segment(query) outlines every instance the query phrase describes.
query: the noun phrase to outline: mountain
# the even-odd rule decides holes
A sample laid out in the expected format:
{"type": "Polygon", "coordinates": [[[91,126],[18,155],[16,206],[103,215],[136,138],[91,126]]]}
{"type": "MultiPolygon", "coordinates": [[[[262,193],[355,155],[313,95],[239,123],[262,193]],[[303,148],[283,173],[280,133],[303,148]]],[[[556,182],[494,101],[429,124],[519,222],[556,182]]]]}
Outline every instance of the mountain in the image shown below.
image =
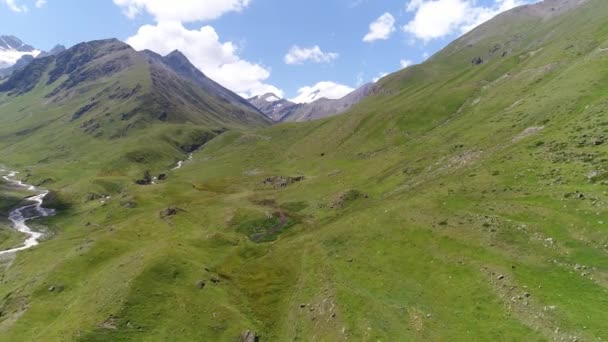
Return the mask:
{"type": "MultiPolygon", "coordinates": [[[[320,98],[310,103],[298,104],[280,98],[274,94],[270,93],[264,95],[251,98],[248,101],[263,113],[276,122],[301,122],[315,120],[337,115],[343,113],[369,95],[373,88],[373,84],[369,83],[340,99],[334,99],[320,98]]],[[[318,94],[313,93],[312,97],[317,97],[318,94]]]]}
{"type": "Polygon", "coordinates": [[[339,99],[333,99],[321,98],[312,102],[299,107],[294,111],[283,116],[280,120],[287,122],[301,122],[315,120],[340,114],[345,112],[353,106],[358,103],[371,93],[373,87],[373,83],[369,83],[352,92],[344,97],[339,99]]]}
{"type": "Polygon", "coordinates": [[[142,53],[149,57],[151,60],[159,62],[169,68],[180,76],[196,84],[206,92],[220,97],[225,101],[235,106],[243,108],[243,110],[252,111],[260,113],[258,109],[252,105],[246,100],[207,77],[197,68],[180,52],[176,50],[163,57],[149,50],[142,51],[142,53]]]}
{"type": "MultiPolygon", "coordinates": [[[[116,38],[79,44],[58,54],[35,59],[24,68],[17,71],[0,83],[0,139],[6,144],[12,141],[11,149],[19,150],[32,162],[43,160],[46,167],[54,167],[72,158],[82,159],[97,158],[91,151],[104,151],[112,161],[107,163],[106,169],[135,174],[143,169],[170,165],[217,135],[228,130],[267,126],[272,122],[245,101],[224,88],[207,79],[212,88],[203,88],[197,82],[185,77],[170,63],[150,58],[148,53],[138,52],[116,38]],[[54,146],[57,156],[44,156],[49,146],[54,146]],[[104,148],[109,141],[116,147],[111,151],[104,148]]],[[[181,60],[181,67],[190,67],[188,60],[181,60]]]]}
{"type": "Polygon", "coordinates": [[[0,69],[8,68],[12,66],[22,57],[27,55],[35,57],[42,52],[33,47],[24,43],[18,38],[14,36],[0,36],[0,69]]]}
{"type": "MultiPolygon", "coordinates": [[[[24,68],[36,58],[41,58],[46,57],[52,55],[56,55],[66,50],[64,46],[60,45],[56,46],[48,52],[36,50],[31,50],[35,52],[30,52],[31,46],[23,45],[21,49],[25,50],[23,55],[13,64],[9,66],[4,68],[0,67],[0,79],[4,77],[10,76],[14,72],[20,70],[24,68]]],[[[18,38],[13,37],[13,39],[9,41],[15,44],[15,40],[18,38]]],[[[3,46],[7,47],[6,42],[3,46]]],[[[2,53],[0,50],[0,56],[2,53]]]]}
{"type": "Polygon", "coordinates": [[[24,68],[35,59],[35,57],[31,55],[23,55],[16,63],[9,67],[2,69],[0,69],[0,79],[11,75],[14,71],[23,69],[24,68]]]}
{"type": "Polygon", "coordinates": [[[253,106],[257,108],[263,113],[274,121],[277,122],[282,121],[283,118],[288,116],[297,110],[304,105],[291,102],[285,99],[281,99],[276,95],[272,93],[268,93],[262,96],[258,96],[248,99],[248,100],[253,106]]]}
{"type": "Polygon", "coordinates": [[[39,58],[50,56],[57,55],[65,51],[66,49],[66,47],[62,45],[55,45],[50,51],[46,52],[47,51],[43,51],[36,57],[39,58]]]}
{"type": "MultiPolygon", "coordinates": [[[[299,123],[249,125],[237,120],[221,124],[187,122],[200,87],[178,75],[172,68],[113,42],[98,43],[69,58],[58,56],[46,69],[38,59],[30,64],[44,70],[39,82],[28,92],[26,80],[37,77],[35,68],[22,81],[24,92],[0,93],[0,163],[21,171],[18,178],[52,191],[44,205],[58,210],[56,215],[27,223],[46,235],[39,245],[10,257],[0,258],[0,336],[6,341],[131,341],[136,340],[261,341],[599,341],[608,338],[606,305],[608,288],[608,166],[608,84],[605,79],[608,68],[608,7],[603,0],[552,0],[513,9],[464,34],[428,60],[385,77],[374,85],[369,95],[341,115],[299,123]],[[123,132],[113,109],[133,105],[143,124],[123,132]],[[175,108],[167,114],[176,122],[158,120],[163,108],[145,94],[160,97],[164,91],[175,108]],[[73,113],[102,91],[99,106],[72,122],[73,113]],[[104,133],[99,136],[82,131],[89,118],[98,120],[104,133]],[[160,177],[156,184],[140,185],[133,180],[145,172],[160,177]],[[190,159],[184,149],[198,139],[206,142],[190,159]],[[129,91],[141,84],[135,95],[111,96],[117,86],[129,91]],[[69,80],[81,82],[76,87],[60,86],[69,80]],[[59,78],[47,85],[57,65],[59,78]],[[174,170],[176,160],[188,160],[174,170]]],[[[1,181],[0,215],[4,216],[28,194],[1,181]]],[[[22,240],[21,235],[2,229],[0,245],[7,248],[22,240]]]]}
{"type": "Polygon", "coordinates": [[[53,103],[61,103],[77,94],[81,97],[90,92],[92,96],[88,103],[83,104],[87,110],[74,116],[72,120],[78,120],[84,113],[97,112],[98,119],[113,122],[115,118],[125,122],[122,126],[131,128],[139,122],[157,119],[161,121],[204,123],[219,125],[234,123],[239,124],[263,124],[268,121],[254,108],[241,98],[200,74],[197,79],[183,73],[182,68],[194,68],[185,57],[180,59],[180,64],[171,63],[176,53],[160,59],[150,58],[148,52],[140,53],[118,40],[104,40],[79,44],[56,55],[50,54],[46,57],[36,59],[24,68],[16,72],[0,86],[0,91],[13,96],[26,95],[39,86],[48,86],[50,91],[43,96],[53,103]],[[150,80],[142,79],[134,88],[125,88],[125,83],[132,83],[142,68],[150,80]],[[87,84],[103,84],[116,77],[115,81],[96,93],[90,90],[87,84]],[[118,108],[134,107],[128,118],[119,113],[118,108]],[[115,100],[110,107],[101,108],[102,101],[107,100],[115,100]],[[146,111],[141,107],[154,108],[155,113],[146,111]],[[48,75],[48,81],[41,83],[44,74],[48,75]],[[146,90],[143,81],[152,81],[146,90]],[[116,117],[109,118],[109,112],[116,117]]]}

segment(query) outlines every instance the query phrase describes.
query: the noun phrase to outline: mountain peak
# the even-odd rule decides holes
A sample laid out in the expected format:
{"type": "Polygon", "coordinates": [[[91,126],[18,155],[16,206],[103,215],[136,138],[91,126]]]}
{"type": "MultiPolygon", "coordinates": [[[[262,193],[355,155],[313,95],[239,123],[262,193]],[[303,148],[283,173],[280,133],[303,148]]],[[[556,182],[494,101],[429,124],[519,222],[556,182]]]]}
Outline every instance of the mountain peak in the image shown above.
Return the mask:
{"type": "Polygon", "coordinates": [[[176,49],[177,50],[174,50],[165,57],[170,58],[178,58],[182,59],[187,60],[189,61],[187,57],[180,51],[176,49]]]}
{"type": "Polygon", "coordinates": [[[34,57],[38,56],[41,52],[30,45],[26,44],[18,38],[14,36],[10,35],[0,35],[0,69],[3,69],[11,67],[17,63],[21,58],[27,55],[34,57]]]}
{"type": "Polygon", "coordinates": [[[2,35],[0,38],[0,50],[10,51],[29,52],[33,52],[37,50],[30,45],[26,44],[18,38],[12,35],[2,35]]]}
{"type": "Polygon", "coordinates": [[[269,92],[260,97],[262,99],[268,102],[276,102],[281,100],[282,99],[275,94],[271,92],[269,92]]]}

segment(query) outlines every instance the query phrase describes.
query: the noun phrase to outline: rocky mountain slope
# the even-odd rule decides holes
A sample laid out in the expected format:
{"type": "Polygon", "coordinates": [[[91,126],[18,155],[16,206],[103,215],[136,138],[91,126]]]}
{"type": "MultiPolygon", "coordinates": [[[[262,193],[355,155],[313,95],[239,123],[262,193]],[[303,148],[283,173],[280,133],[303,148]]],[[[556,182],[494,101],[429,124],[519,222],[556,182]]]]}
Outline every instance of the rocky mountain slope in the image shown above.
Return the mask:
{"type": "Polygon", "coordinates": [[[263,113],[274,121],[279,123],[283,118],[288,116],[300,108],[304,106],[304,104],[297,104],[284,99],[279,98],[278,96],[272,93],[268,93],[262,96],[258,96],[248,99],[248,100],[253,106],[257,108],[263,113]]]}
{"type": "Polygon", "coordinates": [[[39,53],[35,56],[32,54],[25,54],[21,57],[12,65],[8,67],[4,68],[0,68],[0,79],[4,77],[10,76],[13,72],[18,71],[23,69],[36,58],[43,58],[49,56],[56,55],[66,50],[64,46],[58,45],[52,49],[48,52],[43,51],[39,53]]]}
{"type": "Polygon", "coordinates": [[[287,122],[302,122],[320,119],[344,113],[353,106],[358,103],[371,93],[374,84],[369,83],[340,99],[332,99],[322,98],[310,103],[304,105],[300,107],[295,111],[284,116],[281,120],[287,122]]]}
{"type": "Polygon", "coordinates": [[[2,35],[0,38],[0,69],[8,68],[13,65],[22,57],[26,55],[35,57],[42,52],[23,42],[19,38],[12,36],[8,36],[2,35]]]}
{"type": "Polygon", "coordinates": [[[15,70],[22,68],[30,62],[42,52],[29,45],[22,42],[18,37],[1,35],[0,38],[0,79],[9,75],[15,70]]]}
{"type": "MultiPolygon", "coordinates": [[[[35,88],[19,96],[0,95],[0,162],[22,169],[22,179],[54,191],[49,205],[59,210],[56,216],[35,222],[48,238],[38,246],[11,259],[0,259],[0,337],[6,340],[63,340],[86,341],[173,340],[234,341],[239,339],[349,341],[598,341],[607,339],[608,269],[607,196],[608,56],[608,8],[603,0],[552,0],[506,12],[453,42],[426,62],[383,78],[363,100],[342,115],[308,122],[230,130],[207,143],[178,169],[172,171],[171,157],[180,156],[179,147],[203,131],[189,131],[191,124],[158,123],[158,110],[140,114],[151,125],[110,139],[114,130],[104,121],[104,135],[95,139],[68,122],[78,101],[72,93],[80,90],[88,99],[116,81],[142,83],[142,89],[155,90],[150,72],[176,74],[163,63],[151,66],[147,56],[127,78],[102,77],[82,88],[61,88],[55,96],[45,97],[70,78],[67,74],[47,87],[48,71],[35,88]],[[131,169],[167,176],[148,186],[135,183],[131,169]]],[[[104,57],[88,67],[104,65],[104,57]]],[[[8,197],[19,203],[19,193],[8,197]]]]}
{"type": "Polygon", "coordinates": [[[251,98],[248,101],[263,113],[276,122],[304,122],[334,116],[345,112],[364,98],[370,94],[373,88],[373,83],[365,85],[340,99],[333,99],[321,98],[310,103],[297,104],[284,99],[281,99],[274,94],[270,93],[264,95],[251,98]]]}

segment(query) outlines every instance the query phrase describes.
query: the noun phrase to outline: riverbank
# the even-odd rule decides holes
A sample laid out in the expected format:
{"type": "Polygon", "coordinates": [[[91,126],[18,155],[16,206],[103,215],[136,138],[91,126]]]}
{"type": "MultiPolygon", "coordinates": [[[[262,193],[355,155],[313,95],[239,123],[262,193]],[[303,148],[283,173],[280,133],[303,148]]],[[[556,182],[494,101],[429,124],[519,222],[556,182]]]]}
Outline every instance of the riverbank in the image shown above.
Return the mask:
{"type": "Polygon", "coordinates": [[[26,239],[26,235],[14,229],[11,222],[8,218],[10,212],[26,199],[32,193],[23,188],[16,186],[0,177],[0,251],[18,246],[26,239]]]}
{"type": "Polygon", "coordinates": [[[53,209],[46,209],[41,206],[48,192],[38,189],[34,186],[25,184],[15,178],[18,172],[10,172],[2,177],[2,189],[4,189],[5,208],[3,213],[7,218],[13,231],[12,233],[9,228],[2,231],[7,236],[0,247],[0,256],[17,252],[31,248],[39,244],[38,240],[42,237],[42,233],[34,231],[27,225],[27,221],[42,217],[52,216],[55,212],[53,209]],[[22,243],[14,243],[20,236],[22,243]]]}

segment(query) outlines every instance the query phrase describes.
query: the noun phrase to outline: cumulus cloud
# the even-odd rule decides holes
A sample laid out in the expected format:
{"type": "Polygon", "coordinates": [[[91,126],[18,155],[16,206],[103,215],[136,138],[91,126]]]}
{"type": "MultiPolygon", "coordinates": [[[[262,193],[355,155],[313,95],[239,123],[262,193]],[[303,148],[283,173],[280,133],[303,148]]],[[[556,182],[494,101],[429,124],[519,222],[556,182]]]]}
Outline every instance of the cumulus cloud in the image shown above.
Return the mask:
{"type": "Polygon", "coordinates": [[[228,12],[240,11],[246,7],[252,0],[175,0],[171,1],[163,0],[114,0],[115,4],[122,8],[127,16],[133,18],[143,12],[147,12],[155,18],[157,24],[141,26],[136,34],[127,39],[127,43],[139,50],[148,49],[164,55],[176,49],[182,52],[200,70],[215,81],[245,97],[255,96],[269,92],[282,96],[284,91],[264,82],[270,77],[270,70],[265,66],[242,59],[238,54],[238,46],[231,41],[222,42],[214,28],[208,25],[192,30],[185,27],[183,23],[215,19],[228,12]]]}
{"type": "Polygon", "coordinates": [[[190,30],[184,27],[182,23],[177,21],[166,21],[151,25],[143,25],[135,35],[127,39],[127,43],[138,50],[149,49],[163,55],[167,54],[176,49],[180,51],[198,68],[215,81],[236,92],[247,97],[273,92],[279,96],[283,96],[283,91],[271,85],[264,83],[270,76],[270,71],[264,66],[241,59],[238,55],[238,48],[232,41],[222,42],[214,28],[210,26],[204,26],[197,30],[190,30]]]}
{"type": "Polygon", "coordinates": [[[114,0],[114,3],[122,8],[127,16],[131,18],[135,17],[143,12],[147,12],[153,16],[159,21],[171,20],[173,21],[190,22],[216,19],[226,13],[235,11],[238,12],[248,6],[251,0],[174,0],[170,1],[166,0],[114,0]]]}
{"type": "Polygon", "coordinates": [[[43,7],[47,4],[47,0],[37,0],[35,4],[36,9],[37,8],[41,8],[43,7]]]}
{"type": "Polygon", "coordinates": [[[414,64],[415,63],[410,60],[402,60],[404,59],[400,60],[400,65],[402,69],[405,68],[406,68],[414,64]]]}
{"type": "Polygon", "coordinates": [[[290,65],[297,64],[301,64],[306,62],[323,63],[327,63],[332,61],[338,58],[340,54],[333,52],[324,53],[318,45],[308,48],[303,48],[296,45],[291,48],[284,58],[285,63],[290,65]]]}
{"type": "Polygon", "coordinates": [[[323,81],[311,86],[302,87],[298,91],[298,96],[290,100],[291,102],[298,103],[309,103],[322,98],[335,99],[339,99],[347,95],[356,89],[348,86],[329,81],[323,81]]]}
{"type": "Polygon", "coordinates": [[[490,6],[477,6],[475,0],[410,0],[406,9],[409,12],[414,12],[414,18],[401,29],[406,32],[421,40],[428,41],[435,39],[442,38],[457,33],[461,34],[466,32],[506,10],[538,0],[495,0],[494,4],[490,6]]]}
{"type": "Polygon", "coordinates": [[[2,1],[8,8],[14,12],[21,13],[28,12],[28,7],[24,5],[19,4],[18,1],[19,0],[2,0],[2,1]]]}
{"type": "Polygon", "coordinates": [[[389,38],[391,34],[395,31],[395,18],[389,13],[385,13],[376,20],[369,25],[369,32],[364,36],[363,41],[366,42],[372,42],[378,40],[385,40],[389,38]]]}

